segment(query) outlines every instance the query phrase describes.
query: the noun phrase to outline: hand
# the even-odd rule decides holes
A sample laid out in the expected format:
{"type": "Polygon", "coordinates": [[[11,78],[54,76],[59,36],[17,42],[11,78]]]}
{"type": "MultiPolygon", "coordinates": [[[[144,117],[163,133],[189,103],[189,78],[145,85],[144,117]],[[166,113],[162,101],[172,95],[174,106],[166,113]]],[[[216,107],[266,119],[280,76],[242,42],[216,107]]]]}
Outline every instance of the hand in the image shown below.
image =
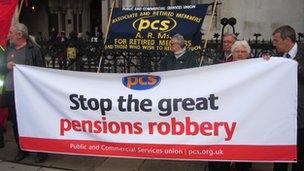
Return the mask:
{"type": "Polygon", "coordinates": [[[268,53],[262,53],[261,56],[263,59],[268,60],[270,59],[271,55],[268,53]]]}
{"type": "Polygon", "coordinates": [[[7,63],[7,68],[8,70],[12,70],[15,65],[16,65],[15,62],[11,61],[7,63]]]}

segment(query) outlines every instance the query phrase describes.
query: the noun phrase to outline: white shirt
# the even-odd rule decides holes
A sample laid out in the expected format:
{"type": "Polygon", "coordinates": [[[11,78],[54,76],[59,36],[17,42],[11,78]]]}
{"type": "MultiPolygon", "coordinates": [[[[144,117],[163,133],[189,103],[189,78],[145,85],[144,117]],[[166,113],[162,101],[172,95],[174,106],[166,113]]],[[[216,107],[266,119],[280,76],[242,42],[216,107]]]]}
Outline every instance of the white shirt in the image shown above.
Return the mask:
{"type": "Polygon", "coordinates": [[[184,47],[181,51],[177,52],[174,53],[176,58],[177,59],[183,55],[186,51],[186,49],[184,47]]]}
{"type": "Polygon", "coordinates": [[[283,53],[285,54],[282,56],[286,57],[287,54],[289,54],[292,60],[293,59],[294,59],[296,55],[298,50],[298,46],[297,43],[295,43],[291,50],[287,53],[283,53]]]}

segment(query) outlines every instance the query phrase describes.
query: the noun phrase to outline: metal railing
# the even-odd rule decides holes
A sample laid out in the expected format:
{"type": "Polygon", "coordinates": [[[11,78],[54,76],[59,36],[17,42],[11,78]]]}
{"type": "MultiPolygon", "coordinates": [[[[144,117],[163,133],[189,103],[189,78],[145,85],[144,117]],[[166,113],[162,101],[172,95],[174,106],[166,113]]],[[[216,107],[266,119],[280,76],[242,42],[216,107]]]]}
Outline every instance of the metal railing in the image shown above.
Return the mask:
{"type": "MultiPolygon", "coordinates": [[[[101,72],[114,73],[125,73],[148,72],[159,71],[159,61],[169,52],[161,51],[137,51],[115,50],[104,50],[102,42],[74,41],[68,41],[61,43],[46,41],[37,42],[41,45],[42,52],[45,58],[46,67],[67,70],[81,71],[92,72],[96,72],[101,57],[102,60],[101,65],[101,72]],[[75,48],[76,54],[72,55],[72,56],[68,54],[68,49],[75,48]]],[[[201,51],[195,52],[200,56],[204,56],[203,65],[207,65],[214,64],[218,55],[220,54],[221,41],[218,34],[214,34],[213,40],[209,40],[207,47],[203,55],[201,51]]],[[[252,53],[254,57],[258,57],[263,53],[275,54],[275,49],[270,40],[259,40],[260,34],[255,34],[255,40],[247,40],[252,49],[252,53]]],[[[299,33],[298,42],[304,43],[303,37],[304,39],[303,33],[299,33]]]]}

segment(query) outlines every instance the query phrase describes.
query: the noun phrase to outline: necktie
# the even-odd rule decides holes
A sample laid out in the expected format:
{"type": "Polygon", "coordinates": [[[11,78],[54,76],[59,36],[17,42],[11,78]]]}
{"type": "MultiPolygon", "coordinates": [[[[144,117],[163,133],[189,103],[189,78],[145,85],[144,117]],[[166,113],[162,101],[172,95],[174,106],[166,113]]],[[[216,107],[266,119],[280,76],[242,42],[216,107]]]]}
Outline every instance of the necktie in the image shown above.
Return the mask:
{"type": "Polygon", "coordinates": [[[286,57],[287,58],[291,58],[291,57],[287,52],[286,57]]]}
{"type": "Polygon", "coordinates": [[[231,55],[227,58],[226,58],[225,62],[229,62],[233,61],[233,56],[231,55]]]}

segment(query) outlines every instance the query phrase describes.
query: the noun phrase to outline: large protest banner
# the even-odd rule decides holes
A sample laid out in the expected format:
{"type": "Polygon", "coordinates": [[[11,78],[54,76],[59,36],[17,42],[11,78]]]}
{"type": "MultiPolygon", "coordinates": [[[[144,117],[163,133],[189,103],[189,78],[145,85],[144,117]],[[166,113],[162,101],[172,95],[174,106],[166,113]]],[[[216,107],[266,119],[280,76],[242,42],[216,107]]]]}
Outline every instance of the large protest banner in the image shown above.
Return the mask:
{"type": "Polygon", "coordinates": [[[171,36],[178,33],[184,36],[188,49],[193,50],[199,50],[202,42],[201,37],[201,28],[208,6],[207,4],[202,4],[200,5],[177,6],[157,7],[139,7],[119,8],[115,8],[114,7],[107,40],[106,41],[105,49],[119,49],[126,50],[124,49],[137,50],[169,50],[169,40],[171,36]]]}
{"type": "Polygon", "coordinates": [[[296,162],[297,70],[297,63],[291,60],[280,58],[273,58],[268,61],[261,59],[252,59],[198,68],[146,74],[115,74],[105,73],[101,74],[64,71],[19,65],[14,68],[15,93],[18,124],[21,148],[28,151],[101,156],[170,159],[199,160],[260,161],[266,162],[279,161],[296,162]]]}

